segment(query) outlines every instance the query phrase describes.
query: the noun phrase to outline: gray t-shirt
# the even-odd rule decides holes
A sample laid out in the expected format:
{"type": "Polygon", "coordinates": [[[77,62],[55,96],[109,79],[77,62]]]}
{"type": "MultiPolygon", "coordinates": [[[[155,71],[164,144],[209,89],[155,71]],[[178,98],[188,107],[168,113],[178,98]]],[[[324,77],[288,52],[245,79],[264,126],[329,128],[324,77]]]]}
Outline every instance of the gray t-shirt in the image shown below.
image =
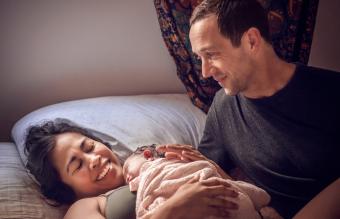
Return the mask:
{"type": "Polygon", "coordinates": [[[203,137],[198,149],[209,158],[216,161],[220,166],[228,172],[232,167],[238,167],[258,186],[266,190],[272,197],[271,205],[285,218],[290,218],[310,200],[329,184],[339,177],[340,169],[340,89],[340,73],[300,65],[298,65],[292,78],[286,86],[271,97],[256,99],[250,99],[241,95],[227,96],[223,89],[218,92],[209,111],[203,137]]]}

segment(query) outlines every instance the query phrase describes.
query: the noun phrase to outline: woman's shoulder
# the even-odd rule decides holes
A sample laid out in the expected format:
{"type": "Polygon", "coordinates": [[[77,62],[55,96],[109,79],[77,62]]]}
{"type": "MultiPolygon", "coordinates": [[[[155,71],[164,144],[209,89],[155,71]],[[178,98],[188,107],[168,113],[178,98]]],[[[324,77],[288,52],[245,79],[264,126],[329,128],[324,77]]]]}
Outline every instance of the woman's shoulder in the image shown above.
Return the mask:
{"type": "Polygon", "coordinates": [[[84,198],[77,201],[73,204],[71,206],[64,217],[64,219],[82,218],[86,219],[87,218],[105,218],[106,197],[102,196],[96,196],[98,197],[84,198]]]}

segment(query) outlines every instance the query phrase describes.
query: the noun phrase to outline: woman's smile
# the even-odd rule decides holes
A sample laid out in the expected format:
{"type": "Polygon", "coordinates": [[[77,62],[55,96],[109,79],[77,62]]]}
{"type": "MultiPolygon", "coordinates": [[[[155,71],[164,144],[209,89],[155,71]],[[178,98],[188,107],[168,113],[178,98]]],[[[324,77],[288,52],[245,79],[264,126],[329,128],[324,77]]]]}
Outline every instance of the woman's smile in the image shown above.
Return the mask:
{"type": "Polygon", "coordinates": [[[110,171],[112,170],[112,163],[109,161],[105,163],[104,166],[100,172],[96,180],[98,181],[103,179],[109,172],[110,171]]]}

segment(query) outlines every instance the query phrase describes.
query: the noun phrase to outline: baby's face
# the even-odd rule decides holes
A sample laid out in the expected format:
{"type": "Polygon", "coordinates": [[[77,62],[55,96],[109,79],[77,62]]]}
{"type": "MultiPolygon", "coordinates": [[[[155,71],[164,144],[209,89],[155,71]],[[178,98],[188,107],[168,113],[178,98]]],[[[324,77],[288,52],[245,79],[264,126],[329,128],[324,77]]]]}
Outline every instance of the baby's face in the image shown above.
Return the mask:
{"type": "Polygon", "coordinates": [[[138,176],[139,176],[141,167],[147,160],[144,156],[142,152],[141,154],[135,154],[129,157],[125,162],[123,168],[123,173],[126,183],[128,183],[132,180],[138,176]]]}

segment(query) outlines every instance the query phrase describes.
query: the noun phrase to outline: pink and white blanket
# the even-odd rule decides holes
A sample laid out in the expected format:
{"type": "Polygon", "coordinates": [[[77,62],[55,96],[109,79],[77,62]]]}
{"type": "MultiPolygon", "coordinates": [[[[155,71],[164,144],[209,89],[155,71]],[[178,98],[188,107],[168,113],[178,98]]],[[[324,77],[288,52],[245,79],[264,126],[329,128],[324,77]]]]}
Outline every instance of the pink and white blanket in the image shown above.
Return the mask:
{"type": "MultiPolygon", "coordinates": [[[[214,177],[221,177],[217,172],[216,168],[212,164],[207,161],[186,162],[177,160],[167,160],[163,158],[152,161],[148,161],[142,166],[140,176],[130,182],[130,191],[137,191],[136,208],[136,214],[137,218],[149,218],[157,207],[163,203],[175,193],[179,187],[195,177],[198,177],[198,181],[214,177]]],[[[233,189],[239,193],[238,198],[231,198],[229,199],[239,205],[239,209],[233,213],[233,219],[261,219],[257,211],[268,204],[270,200],[270,196],[262,189],[251,184],[241,181],[226,180],[231,185],[233,189]]],[[[208,214],[206,218],[212,218],[208,214]]]]}

